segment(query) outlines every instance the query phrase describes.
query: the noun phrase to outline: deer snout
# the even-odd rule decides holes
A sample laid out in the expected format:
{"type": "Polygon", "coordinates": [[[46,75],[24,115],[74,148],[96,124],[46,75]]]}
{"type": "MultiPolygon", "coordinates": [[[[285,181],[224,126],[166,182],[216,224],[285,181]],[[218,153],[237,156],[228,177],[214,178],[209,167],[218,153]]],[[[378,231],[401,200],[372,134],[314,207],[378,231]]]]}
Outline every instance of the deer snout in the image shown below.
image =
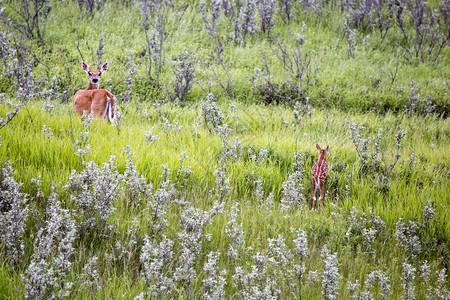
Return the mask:
{"type": "Polygon", "coordinates": [[[93,83],[97,83],[98,81],[98,79],[97,78],[93,78],[92,81],[93,83]]]}

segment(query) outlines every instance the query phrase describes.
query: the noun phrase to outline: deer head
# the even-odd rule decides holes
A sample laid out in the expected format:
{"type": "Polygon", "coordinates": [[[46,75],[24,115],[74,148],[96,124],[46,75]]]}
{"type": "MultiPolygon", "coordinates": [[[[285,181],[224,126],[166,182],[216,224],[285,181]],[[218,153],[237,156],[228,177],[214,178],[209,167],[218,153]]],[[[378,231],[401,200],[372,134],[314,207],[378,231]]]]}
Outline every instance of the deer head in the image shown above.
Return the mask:
{"type": "Polygon", "coordinates": [[[324,149],[321,148],[319,144],[316,144],[316,149],[319,150],[320,154],[320,158],[326,159],[326,157],[329,153],[329,145],[324,149]]]}
{"type": "Polygon", "coordinates": [[[82,64],[82,68],[84,72],[88,75],[89,80],[89,84],[88,89],[98,89],[101,75],[108,69],[108,63],[105,63],[100,67],[96,70],[90,70],[89,66],[84,61],[82,64]]]}

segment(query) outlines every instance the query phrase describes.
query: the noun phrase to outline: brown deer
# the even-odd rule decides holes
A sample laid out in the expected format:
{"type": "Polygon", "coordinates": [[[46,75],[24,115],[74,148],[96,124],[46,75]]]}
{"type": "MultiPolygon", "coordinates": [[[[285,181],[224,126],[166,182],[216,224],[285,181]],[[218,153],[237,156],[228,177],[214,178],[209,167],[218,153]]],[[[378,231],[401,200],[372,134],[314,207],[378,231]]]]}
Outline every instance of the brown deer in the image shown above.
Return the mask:
{"type": "Polygon", "coordinates": [[[84,61],[82,64],[82,68],[89,78],[89,84],[87,89],[78,91],[74,97],[74,112],[80,115],[88,114],[92,113],[95,117],[104,118],[111,122],[114,120],[116,107],[116,98],[112,93],[105,89],[99,89],[99,83],[101,75],[108,69],[108,63],[103,64],[98,70],[91,71],[88,65],[84,61]]]}
{"type": "Polygon", "coordinates": [[[319,200],[321,207],[323,204],[325,193],[325,185],[328,172],[328,166],[326,161],[326,157],[329,152],[329,146],[327,145],[326,149],[322,149],[319,144],[316,144],[316,148],[320,152],[318,161],[317,161],[312,170],[312,175],[311,179],[312,185],[312,209],[315,209],[317,196],[317,193],[319,193],[319,200]]]}

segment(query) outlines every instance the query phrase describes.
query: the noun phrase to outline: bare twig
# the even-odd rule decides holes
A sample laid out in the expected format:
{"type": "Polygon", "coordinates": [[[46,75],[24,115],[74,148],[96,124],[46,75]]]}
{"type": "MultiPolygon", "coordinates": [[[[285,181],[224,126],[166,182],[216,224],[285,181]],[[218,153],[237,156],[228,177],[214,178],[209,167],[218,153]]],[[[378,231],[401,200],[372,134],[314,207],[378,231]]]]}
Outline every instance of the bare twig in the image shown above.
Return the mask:
{"type": "Polygon", "coordinates": [[[83,55],[82,54],[81,50],[80,49],[80,40],[78,36],[77,43],[77,49],[80,56],[82,60],[82,62],[86,62],[86,60],[85,60],[83,55]]]}

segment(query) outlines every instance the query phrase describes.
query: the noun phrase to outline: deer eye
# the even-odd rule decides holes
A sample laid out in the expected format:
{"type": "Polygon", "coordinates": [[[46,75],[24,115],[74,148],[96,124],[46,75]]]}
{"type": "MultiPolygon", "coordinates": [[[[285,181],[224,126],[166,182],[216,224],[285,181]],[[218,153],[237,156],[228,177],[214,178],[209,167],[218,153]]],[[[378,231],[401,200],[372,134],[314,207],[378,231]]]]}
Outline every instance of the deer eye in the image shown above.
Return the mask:
{"type": "Polygon", "coordinates": [[[89,76],[92,76],[92,72],[90,70],[88,73],[89,76]]]}
{"type": "Polygon", "coordinates": [[[102,72],[100,72],[99,71],[98,76],[101,76],[102,74],[102,72]]]}

